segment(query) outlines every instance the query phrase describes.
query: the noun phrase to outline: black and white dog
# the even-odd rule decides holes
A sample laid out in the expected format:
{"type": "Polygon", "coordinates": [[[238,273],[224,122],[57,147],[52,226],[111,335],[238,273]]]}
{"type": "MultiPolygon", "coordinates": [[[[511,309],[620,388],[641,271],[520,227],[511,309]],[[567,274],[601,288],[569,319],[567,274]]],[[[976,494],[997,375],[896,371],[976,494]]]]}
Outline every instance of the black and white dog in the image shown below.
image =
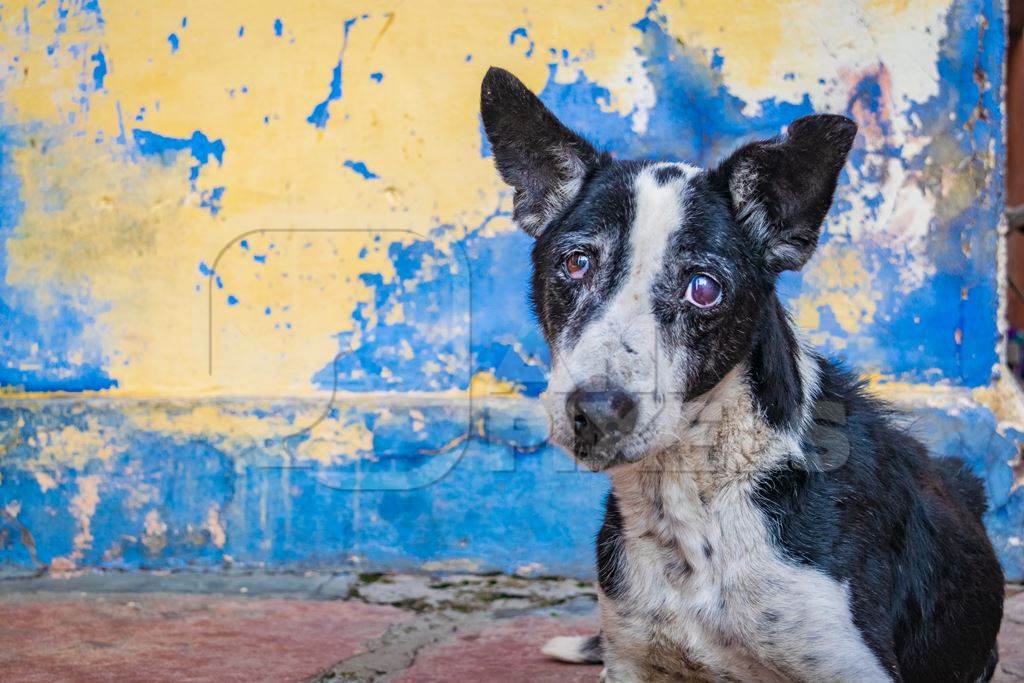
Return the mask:
{"type": "Polygon", "coordinates": [[[513,220],[533,238],[532,304],[551,349],[553,367],[545,400],[552,418],[553,438],[593,470],[607,470],[613,485],[596,545],[602,632],[593,638],[555,638],[544,651],[570,661],[604,661],[607,680],[872,681],[978,681],[990,678],[997,662],[996,637],[1002,615],[1003,575],[980,519],[987,505],[981,483],[956,459],[930,459],[923,445],[902,430],[889,408],[867,395],[853,377],[803,344],[774,291],[780,272],[803,267],[813,253],[842,168],[857,131],[852,120],[825,114],[794,120],[784,137],[744,145],[712,171],[678,163],[612,160],[568,129],[512,74],[492,67],[482,83],[481,115],[498,170],[514,191],[513,220]]]}

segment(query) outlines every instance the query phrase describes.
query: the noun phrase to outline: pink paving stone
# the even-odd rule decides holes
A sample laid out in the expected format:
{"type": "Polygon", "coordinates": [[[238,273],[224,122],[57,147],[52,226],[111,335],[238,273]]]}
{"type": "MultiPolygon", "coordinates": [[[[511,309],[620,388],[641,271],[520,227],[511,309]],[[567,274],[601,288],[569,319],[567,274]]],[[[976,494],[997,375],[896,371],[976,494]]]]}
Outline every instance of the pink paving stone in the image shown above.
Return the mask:
{"type": "Polygon", "coordinates": [[[596,682],[602,667],[595,665],[574,665],[553,661],[540,653],[540,647],[549,638],[560,635],[590,635],[597,631],[598,625],[596,619],[574,620],[539,617],[523,617],[497,623],[478,632],[458,634],[453,641],[419,653],[414,665],[396,679],[402,683],[485,681],[521,682],[556,681],[560,683],[596,682]]]}
{"type": "Polygon", "coordinates": [[[409,616],[396,608],[358,603],[189,596],[133,596],[0,600],[0,677],[5,681],[200,681],[300,680],[361,651],[364,643],[382,634],[389,625],[406,620],[409,616]]]}
{"type": "MultiPolygon", "coordinates": [[[[487,680],[517,682],[537,681],[580,682],[597,680],[601,667],[563,664],[551,661],[540,654],[539,647],[546,639],[556,635],[591,634],[598,628],[596,622],[588,620],[569,621],[535,617],[518,619],[483,629],[478,633],[462,633],[453,641],[420,653],[415,664],[397,679],[403,683],[425,683],[445,681],[468,681],[487,680]]],[[[1024,593],[1019,593],[1007,601],[1005,618],[999,639],[1001,659],[1000,668],[993,679],[995,683],[1024,683],[1024,593]]]]}

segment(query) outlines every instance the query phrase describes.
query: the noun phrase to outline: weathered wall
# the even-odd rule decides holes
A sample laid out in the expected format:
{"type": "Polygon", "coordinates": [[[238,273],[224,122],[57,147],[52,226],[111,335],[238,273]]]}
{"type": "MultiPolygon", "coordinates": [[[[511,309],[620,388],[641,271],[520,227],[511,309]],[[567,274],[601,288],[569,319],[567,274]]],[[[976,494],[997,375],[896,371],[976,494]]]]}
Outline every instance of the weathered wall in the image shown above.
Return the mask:
{"type": "Polygon", "coordinates": [[[619,155],[674,158],[708,164],[749,136],[776,135],[789,120],[812,111],[846,112],[862,127],[817,257],[783,286],[795,318],[825,350],[849,358],[889,396],[917,411],[921,433],[941,454],[961,453],[985,479],[994,505],[988,523],[1009,573],[1024,576],[1024,491],[1015,488],[1017,396],[998,381],[998,228],[1002,206],[1004,9],[997,0],[835,2],[828,0],[746,3],[741,11],[717,0],[544,3],[410,3],[120,2],[31,0],[0,7],[0,321],[3,325],[0,420],[0,562],[13,566],[180,566],[186,564],[377,564],[587,572],[602,483],[544,445],[545,422],[530,399],[542,390],[548,358],[525,303],[529,241],[508,222],[510,196],[494,174],[477,116],[478,81],[490,63],[513,69],[568,122],[619,155]]]}

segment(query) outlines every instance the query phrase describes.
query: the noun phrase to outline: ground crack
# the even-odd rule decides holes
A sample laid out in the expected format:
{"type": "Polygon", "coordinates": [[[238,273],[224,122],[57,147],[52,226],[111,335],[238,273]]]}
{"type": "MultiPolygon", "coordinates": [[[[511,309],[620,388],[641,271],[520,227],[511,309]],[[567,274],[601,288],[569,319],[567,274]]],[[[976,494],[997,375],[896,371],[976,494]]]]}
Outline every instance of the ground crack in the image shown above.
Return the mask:
{"type": "Polygon", "coordinates": [[[365,651],[356,654],[338,663],[308,680],[317,682],[340,681],[357,681],[369,683],[388,681],[412,666],[423,649],[444,642],[455,636],[457,632],[481,627],[486,620],[481,616],[454,615],[447,613],[419,613],[414,621],[393,625],[382,635],[368,644],[365,651]]]}

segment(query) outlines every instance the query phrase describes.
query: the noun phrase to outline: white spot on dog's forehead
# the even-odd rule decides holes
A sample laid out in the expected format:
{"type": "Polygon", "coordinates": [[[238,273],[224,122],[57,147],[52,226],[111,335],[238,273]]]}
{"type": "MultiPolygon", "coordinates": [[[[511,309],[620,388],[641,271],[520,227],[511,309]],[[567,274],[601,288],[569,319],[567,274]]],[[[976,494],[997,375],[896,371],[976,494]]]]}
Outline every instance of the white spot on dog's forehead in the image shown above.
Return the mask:
{"type": "Polygon", "coordinates": [[[646,168],[637,175],[634,184],[636,203],[636,213],[630,234],[631,266],[626,286],[642,287],[649,292],[652,279],[661,270],[669,238],[681,227],[685,213],[685,199],[691,179],[699,173],[701,169],[685,164],[662,163],[646,168]],[[678,177],[670,175],[664,171],[679,171],[678,177]],[[660,179],[658,171],[663,171],[660,179]]]}

